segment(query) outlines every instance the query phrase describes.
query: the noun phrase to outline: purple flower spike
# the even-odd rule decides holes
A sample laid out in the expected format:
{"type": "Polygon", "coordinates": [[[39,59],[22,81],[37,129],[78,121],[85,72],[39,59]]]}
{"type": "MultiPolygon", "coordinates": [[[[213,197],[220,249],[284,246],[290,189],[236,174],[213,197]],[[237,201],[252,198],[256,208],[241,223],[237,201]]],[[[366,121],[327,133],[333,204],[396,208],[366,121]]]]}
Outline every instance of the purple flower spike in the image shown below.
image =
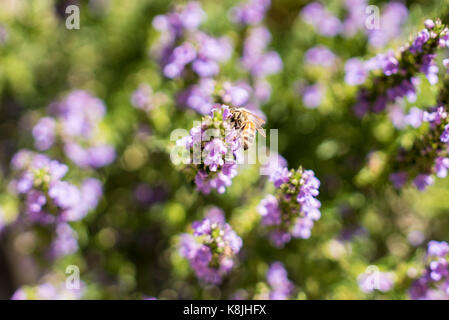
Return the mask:
{"type": "Polygon", "coordinates": [[[230,225],[225,222],[224,215],[221,209],[216,208],[212,208],[203,220],[199,221],[195,221],[192,225],[193,231],[193,235],[187,234],[181,234],[180,251],[181,255],[188,259],[198,279],[206,283],[219,285],[224,277],[233,269],[235,257],[240,250],[242,245],[242,240],[232,229],[230,225]]]}

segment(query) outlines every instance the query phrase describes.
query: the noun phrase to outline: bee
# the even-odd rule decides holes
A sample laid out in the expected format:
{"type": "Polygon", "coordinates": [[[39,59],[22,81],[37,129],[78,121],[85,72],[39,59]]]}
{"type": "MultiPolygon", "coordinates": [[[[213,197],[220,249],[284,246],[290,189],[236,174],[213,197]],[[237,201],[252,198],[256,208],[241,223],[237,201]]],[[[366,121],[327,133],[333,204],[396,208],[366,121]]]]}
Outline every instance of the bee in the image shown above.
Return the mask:
{"type": "Polygon", "coordinates": [[[265,137],[265,132],[262,126],[266,121],[244,108],[240,107],[230,107],[230,111],[232,115],[232,123],[234,128],[240,131],[240,135],[243,143],[244,150],[246,150],[253,144],[256,132],[256,130],[263,136],[265,137]]]}

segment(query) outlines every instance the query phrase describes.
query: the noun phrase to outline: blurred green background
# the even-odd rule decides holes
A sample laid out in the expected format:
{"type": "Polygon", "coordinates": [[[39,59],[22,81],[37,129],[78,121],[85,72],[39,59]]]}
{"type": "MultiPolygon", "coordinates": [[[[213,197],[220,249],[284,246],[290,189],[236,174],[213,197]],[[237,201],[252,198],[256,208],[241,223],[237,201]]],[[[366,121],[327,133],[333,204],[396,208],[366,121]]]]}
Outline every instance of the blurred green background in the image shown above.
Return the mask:
{"type": "MultiPolygon", "coordinates": [[[[75,89],[87,89],[106,103],[107,111],[103,131],[116,148],[118,157],[115,163],[94,173],[104,182],[104,196],[96,210],[74,225],[80,247],[77,253],[50,263],[36,253],[39,233],[28,230],[7,230],[0,236],[0,298],[8,299],[19,286],[37,284],[48,272],[63,277],[67,264],[79,265],[86,288],[85,298],[114,299],[139,299],[148,295],[163,299],[227,299],[240,289],[247,290],[249,298],[266,289],[265,276],[268,265],[274,261],[282,261],[296,286],[295,299],[406,299],[409,285],[421,266],[426,242],[431,239],[448,241],[449,211],[449,180],[440,179],[423,193],[407,187],[400,195],[386,182],[377,183],[376,159],[380,161],[398,142],[409,139],[412,133],[396,130],[386,114],[373,115],[360,120],[352,112],[356,89],[344,83],[344,62],[351,57],[369,58],[390,48],[396,50],[421,28],[425,18],[436,18],[444,1],[405,1],[410,14],[402,29],[402,35],[381,49],[371,48],[362,32],[348,38],[340,36],[328,38],[319,35],[299,18],[299,11],[310,1],[274,0],[265,21],[273,36],[270,48],[279,52],[284,64],[282,72],[268,78],[273,88],[271,98],[262,108],[268,119],[266,128],[279,128],[279,153],[287,159],[290,168],[304,167],[313,170],[322,183],[319,198],[322,203],[322,217],[315,225],[310,239],[290,241],[283,250],[272,247],[261,230],[256,207],[262,197],[273,189],[259,175],[256,167],[243,168],[225,194],[202,195],[196,192],[194,184],[169,161],[170,132],[177,128],[189,129],[200,116],[193,111],[176,107],[175,94],[187,84],[163,78],[158,63],[149,53],[159,34],[151,25],[154,16],[168,12],[174,4],[166,0],[106,1],[0,0],[0,25],[8,32],[4,42],[0,41],[0,205],[10,222],[19,214],[20,201],[7,190],[10,158],[20,148],[33,148],[31,129],[37,119],[45,115],[48,104],[75,89]],[[190,223],[201,218],[209,206],[218,206],[225,211],[227,219],[244,243],[236,268],[220,287],[202,287],[177,249],[178,234],[186,231],[190,223]],[[357,277],[372,263],[384,271],[395,271],[395,287],[391,292],[366,294],[358,288],[357,277]],[[161,106],[147,114],[130,106],[130,96],[140,83],[149,83],[155,91],[164,93],[168,98],[161,106]],[[304,53],[317,44],[325,44],[339,57],[334,71],[304,64],[304,53]],[[327,89],[319,109],[309,109],[304,106],[297,88],[298,81],[319,82],[327,89]],[[81,9],[81,30],[66,30],[65,25],[65,7],[76,3],[81,9]],[[157,201],[144,205],[136,201],[134,191],[143,182],[159,194],[157,201]],[[413,231],[422,233],[421,242],[412,246],[409,236],[413,231]]],[[[227,17],[229,9],[239,2],[234,0],[212,1],[200,1],[208,17],[200,28],[215,36],[227,35],[237,44],[242,41],[238,28],[227,17]]],[[[435,104],[438,87],[421,80],[420,94],[415,105],[423,108],[435,104]]],[[[222,77],[233,80],[239,79],[239,51],[235,50],[232,59],[221,67],[222,77]]],[[[345,16],[343,1],[330,1],[325,4],[336,16],[345,16]]],[[[369,1],[382,8],[388,1],[369,1]]]]}

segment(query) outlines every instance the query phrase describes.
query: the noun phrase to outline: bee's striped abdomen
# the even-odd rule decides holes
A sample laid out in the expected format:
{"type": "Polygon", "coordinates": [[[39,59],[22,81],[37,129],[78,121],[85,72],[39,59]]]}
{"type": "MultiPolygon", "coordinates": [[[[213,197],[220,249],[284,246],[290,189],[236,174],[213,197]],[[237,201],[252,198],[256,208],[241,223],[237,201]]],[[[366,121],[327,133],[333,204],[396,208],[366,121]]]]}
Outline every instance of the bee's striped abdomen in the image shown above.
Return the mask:
{"type": "Polygon", "coordinates": [[[246,150],[253,144],[255,137],[255,124],[252,122],[250,121],[249,120],[243,128],[242,131],[243,144],[244,150],[246,150]]]}

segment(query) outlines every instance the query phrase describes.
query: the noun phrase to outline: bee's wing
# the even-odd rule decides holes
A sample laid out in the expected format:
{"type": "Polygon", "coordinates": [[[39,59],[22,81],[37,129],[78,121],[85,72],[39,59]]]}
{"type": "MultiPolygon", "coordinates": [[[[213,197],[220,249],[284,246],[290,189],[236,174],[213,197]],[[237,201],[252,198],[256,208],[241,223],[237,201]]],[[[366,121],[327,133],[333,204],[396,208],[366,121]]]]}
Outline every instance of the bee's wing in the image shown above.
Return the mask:
{"type": "Polygon", "coordinates": [[[253,119],[256,124],[260,126],[262,126],[265,122],[265,120],[251,112],[249,112],[249,113],[253,119]]]}
{"type": "Polygon", "coordinates": [[[247,111],[247,112],[251,117],[251,118],[254,122],[256,126],[257,131],[264,137],[266,137],[265,132],[265,131],[262,127],[265,122],[265,120],[251,112],[247,111]]]}
{"type": "Polygon", "coordinates": [[[257,131],[264,137],[266,137],[265,131],[266,130],[261,127],[256,127],[257,131]]]}

